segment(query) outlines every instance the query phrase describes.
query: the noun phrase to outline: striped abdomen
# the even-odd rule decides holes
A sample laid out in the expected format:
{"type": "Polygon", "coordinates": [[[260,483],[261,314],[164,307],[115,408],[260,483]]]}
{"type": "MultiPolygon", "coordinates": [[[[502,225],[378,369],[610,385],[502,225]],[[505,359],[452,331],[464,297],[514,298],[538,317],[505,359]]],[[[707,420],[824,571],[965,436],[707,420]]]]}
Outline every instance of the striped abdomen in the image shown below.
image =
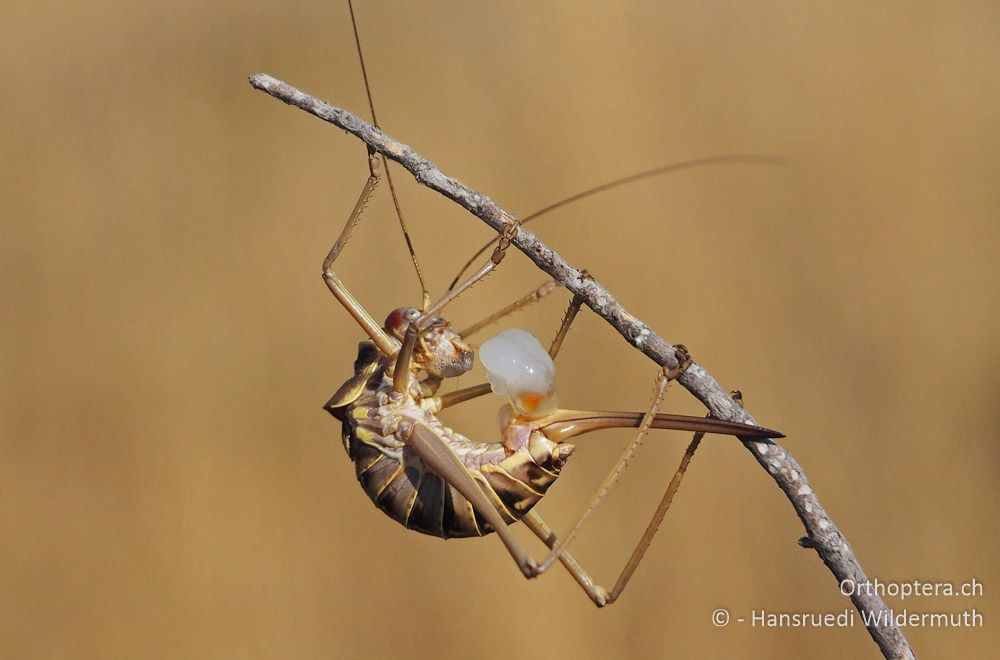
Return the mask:
{"type": "Polygon", "coordinates": [[[387,422],[387,418],[425,424],[444,438],[496,506],[502,517],[509,523],[519,520],[540,500],[559,476],[562,465],[573,450],[572,445],[553,443],[536,431],[519,446],[508,442],[509,449],[500,443],[475,443],[445,427],[431,414],[416,407],[397,408],[387,406],[365,405],[373,399],[363,396],[343,417],[344,442],[350,458],[354,461],[359,482],[374,503],[388,515],[408,528],[443,538],[481,536],[494,531],[472,508],[464,496],[435,473],[429,471],[391,431],[397,427],[397,423],[387,422]]]}

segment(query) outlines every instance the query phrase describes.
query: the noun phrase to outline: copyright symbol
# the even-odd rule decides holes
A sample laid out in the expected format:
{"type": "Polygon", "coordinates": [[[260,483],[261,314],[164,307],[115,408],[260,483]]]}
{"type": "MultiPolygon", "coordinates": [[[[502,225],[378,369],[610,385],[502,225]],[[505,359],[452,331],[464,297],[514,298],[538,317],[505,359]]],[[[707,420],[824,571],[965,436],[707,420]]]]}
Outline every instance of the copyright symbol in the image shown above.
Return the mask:
{"type": "Polygon", "coordinates": [[[727,626],[730,620],[730,614],[726,608],[718,608],[712,614],[712,623],[717,627],[723,627],[727,626]]]}

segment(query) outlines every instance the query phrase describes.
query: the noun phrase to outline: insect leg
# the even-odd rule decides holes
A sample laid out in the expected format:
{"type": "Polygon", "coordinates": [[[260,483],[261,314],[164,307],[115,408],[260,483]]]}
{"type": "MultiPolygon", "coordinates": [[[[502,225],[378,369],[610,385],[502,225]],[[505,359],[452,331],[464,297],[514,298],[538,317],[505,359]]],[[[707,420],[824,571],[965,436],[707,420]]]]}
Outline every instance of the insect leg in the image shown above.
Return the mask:
{"type": "Polygon", "coordinates": [[[559,329],[548,351],[550,357],[554,360],[561,348],[563,342],[584,301],[580,296],[574,295],[570,302],[559,329]]]}
{"type": "Polygon", "coordinates": [[[557,288],[557,284],[555,280],[550,279],[521,298],[508,305],[502,309],[477,322],[465,329],[459,332],[460,337],[465,338],[477,332],[491,324],[514,313],[523,308],[539,301],[557,288]]]}
{"type": "Polygon", "coordinates": [[[681,461],[643,535],[630,556],[607,600],[607,605],[615,602],[621,594],[643,557],[667,511],[678,488],[688,465],[703,437],[704,432],[697,432],[685,452],[681,461]]]}
{"type": "Polygon", "coordinates": [[[397,349],[397,344],[358,302],[332,269],[332,264],[348,242],[380,179],[381,162],[376,154],[370,152],[368,157],[370,174],[348,219],[339,237],[332,247],[323,263],[323,278],[330,290],[369,336],[379,349],[386,354],[391,354],[397,349]]]}
{"type": "MultiPolygon", "coordinates": [[[[610,602],[608,593],[605,588],[597,584],[582,567],[565,549],[559,557],[562,564],[598,607],[602,607],[610,602]]],[[[551,529],[533,509],[521,519],[529,529],[551,549],[557,542],[557,538],[551,529]]]]}
{"type": "MultiPolygon", "coordinates": [[[[398,220],[422,291],[422,309],[426,309],[430,302],[429,296],[423,274],[417,259],[412,241],[407,228],[386,158],[382,155],[381,162],[385,167],[385,177],[388,184],[398,220]]],[[[357,52],[369,107],[373,123],[377,129],[379,124],[375,110],[375,106],[363,54],[359,30],[352,2],[348,0],[348,5],[357,52]]]]}
{"type": "Polygon", "coordinates": [[[489,274],[503,259],[511,243],[517,234],[521,223],[514,217],[504,214],[504,228],[500,235],[497,246],[491,255],[478,270],[462,282],[448,291],[424,313],[424,317],[429,317],[436,314],[465,291],[489,274]]]}
{"type": "Polygon", "coordinates": [[[418,326],[423,317],[419,317],[416,321],[411,322],[407,328],[400,348],[396,356],[396,360],[393,372],[393,391],[398,394],[403,392],[407,388],[409,380],[410,368],[413,353],[419,333],[424,330],[418,326]]]}
{"type": "Polygon", "coordinates": [[[538,572],[541,573],[548,569],[557,558],[561,552],[577,535],[591,515],[601,503],[610,489],[622,474],[643,440],[655,417],[661,401],[670,380],[665,372],[660,371],[657,377],[652,404],[643,419],[636,437],[626,448],[614,467],[599,488],[597,493],[566,536],[556,546],[539,566],[538,572]]]}
{"type": "Polygon", "coordinates": [[[482,516],[497,533],[521,571],[527,578],[536,576],[537,562],[525,553],[494,504],[473,478],[469,471],[440,436],[429,427],[417,422],[413,427],[405,442],[428,468],[461,493],[473,507],[478,514],[482,516]]]}
{"type": "Polygon", "coordinates": [[[475,398],[491,393],[492,389],[490,383],[484,383],[464,388],[447,393],[439,397],[439,406],[438,411],[475,398]]]}
{"type": "Polygon", "coordinates": [[[404,336],[402,345],[398,353],[393,373],[393,390],[397,393],[403,392],[407,386],[412,356],[418,336],[428,328],[435,320],[438,312],[477,282],[490,273],[503,259],[520,226],[517,218],[504,214],[504,228],[500,235],[498,243],[491,256],[480,269],[455,288],[446,292],[440,299],[423,312],[421,316],[409,325],[404,336]]]}
{"type": "Polygon", "coordinates": [[[598,607],[612,604],[618,599],[635,571],[664,517],[680,484],[682,478],[704,434],[698,431],[694,436],[686,451],[644,533],[629,558],[610,594],[605,588],[595,582],[576,560],[568,554],[563,544],[559,544],[555,535],[545,522],[532,510],[522,520],[550,549],[558,545],[563,545],[563,549],[559,555],[559,560],[598,607]]]}

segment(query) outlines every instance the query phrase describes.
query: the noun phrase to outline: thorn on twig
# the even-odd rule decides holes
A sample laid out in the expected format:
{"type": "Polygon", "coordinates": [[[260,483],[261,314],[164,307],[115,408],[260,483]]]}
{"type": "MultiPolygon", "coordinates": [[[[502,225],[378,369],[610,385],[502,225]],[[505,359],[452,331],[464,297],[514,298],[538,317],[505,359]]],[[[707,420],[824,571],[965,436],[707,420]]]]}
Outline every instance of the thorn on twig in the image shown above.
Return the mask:
{"type": "Polygon", "coordinates": [[[798,539],[797,544],[803,548],[810,549],[817,549],[818,545],[815,540],[807,536],[805,536],[798,539]]]}
{"type": "MultiPolygon", "coordinates": [[[[503,233],[508,223],[503,217],[514,217],[501,209],[486,196],[468,188],[452,177],[446,175],[409,147],[390,138],[349,112],[324,102],[264,73],[258,73],[250,77],[251,84],[285,103],[290,104],[348,131],[388,158],[397,162],[413,174],[417,182],[439,192],[477,216],[498,233],[503,233]]],[[[799,540],[799,545],[805,548],[818,548],[817,536],[821,534],[842,534],[821,505],[815,492],[810,489],[804,473],[791,454],[772,441],[757,440],[744,443],[757,461],[772,477],[786,495],[810,535],[799,540]]],[[[674,348],[639,319],[628,312],[615,297],[595,280],[579,295],[590,309],[603,318],[629,342],[661,367],[677,359],[674,348]]],[[[581,289],[578,270],[525,230],[512,243],[540,268],[569,289],[581,289]]],[[[866,627],[886,657],[914,658],[914,654],[900,628],[893,620],[884,624],[869,623],[866,627]]],[[[681,384],[707,406],[727,396],[719,384],[703,367],[684,373],[681,384]]],[[[822,559],[839,580],[865,572],[845,541],[844,551],[822,559]]],[[[856,597],[855,606],[863,616],[886,610],[886,605],[878,594],[856,597]]],[[[753,421],[745,411],[725,406],[726,421],[753,421]]]]}

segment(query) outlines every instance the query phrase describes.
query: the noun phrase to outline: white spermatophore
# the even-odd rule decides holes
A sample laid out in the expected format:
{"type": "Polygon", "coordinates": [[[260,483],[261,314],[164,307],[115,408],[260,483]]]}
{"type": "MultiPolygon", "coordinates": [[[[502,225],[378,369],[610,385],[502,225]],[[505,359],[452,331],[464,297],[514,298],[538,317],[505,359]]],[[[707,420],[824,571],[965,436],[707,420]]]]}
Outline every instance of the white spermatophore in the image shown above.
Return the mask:
{"type": "Polygon", "coordinates": [[[545,415],[555,409],[555,369],[553,361],[537,339],[527,331],[515,328],[506,330],[484,342],[480,349],[480,358],[487,371],[488,379],[493,391],[506,397],[519,415],[534,417],[545,415]]]}

